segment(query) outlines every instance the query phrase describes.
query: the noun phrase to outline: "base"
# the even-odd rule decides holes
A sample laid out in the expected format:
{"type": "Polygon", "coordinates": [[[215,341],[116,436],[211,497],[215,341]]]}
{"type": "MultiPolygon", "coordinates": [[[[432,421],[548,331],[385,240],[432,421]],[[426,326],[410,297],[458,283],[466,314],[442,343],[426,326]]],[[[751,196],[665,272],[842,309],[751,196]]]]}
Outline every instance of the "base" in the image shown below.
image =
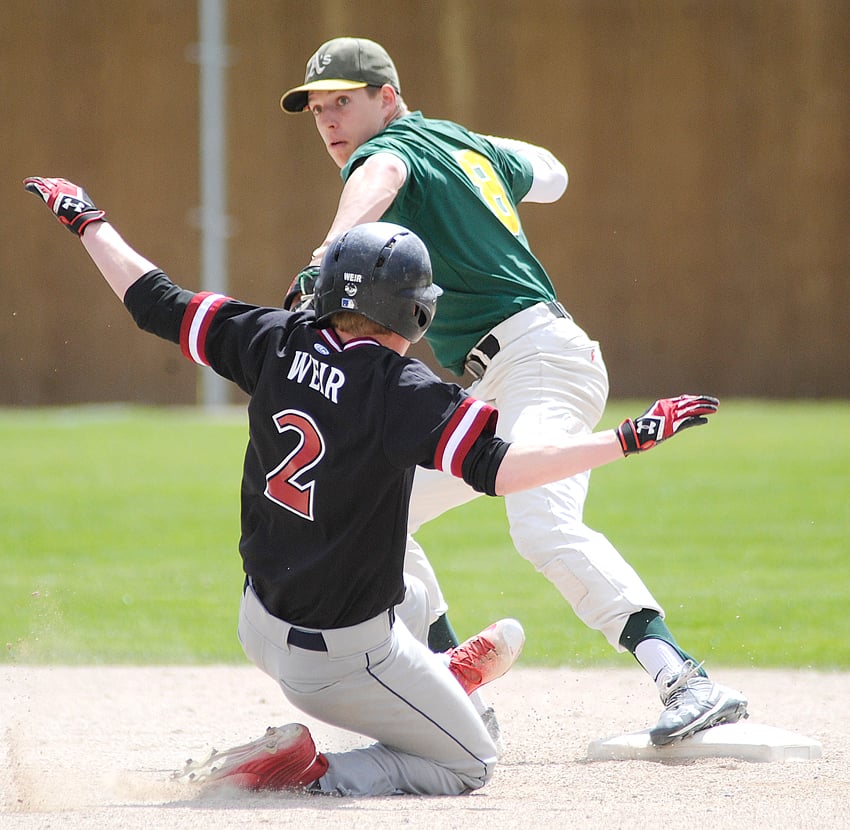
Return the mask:
{"type": "Polygon", "coordinates": [[[592,742],[588,749],[588,761],[614,760],[684,761],[705,758],[732,757],[740,760],[763,762],[818,759],[822,754],[822,746],[818,741],[795,733],[765,725],[741,721],[733,724],[722,724],[699,732],[688,738],[666,746],[656,747],[650,742],[649,730],[624,734],[592,742]]]}

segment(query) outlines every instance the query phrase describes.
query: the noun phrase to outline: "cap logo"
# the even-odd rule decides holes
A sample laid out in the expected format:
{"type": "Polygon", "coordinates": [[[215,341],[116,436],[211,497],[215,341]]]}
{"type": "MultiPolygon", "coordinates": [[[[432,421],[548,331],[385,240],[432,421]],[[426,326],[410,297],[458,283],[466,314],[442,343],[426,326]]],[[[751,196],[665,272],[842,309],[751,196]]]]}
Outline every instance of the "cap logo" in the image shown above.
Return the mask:
{"type": "Polygon", "coordinates": [[[320,55],[316,54],[311,59],[308,73],[308,77],[314,75],[321,75],[327,67],[332,61],[332,55],[328,54],[324,54],[320,55]]]}

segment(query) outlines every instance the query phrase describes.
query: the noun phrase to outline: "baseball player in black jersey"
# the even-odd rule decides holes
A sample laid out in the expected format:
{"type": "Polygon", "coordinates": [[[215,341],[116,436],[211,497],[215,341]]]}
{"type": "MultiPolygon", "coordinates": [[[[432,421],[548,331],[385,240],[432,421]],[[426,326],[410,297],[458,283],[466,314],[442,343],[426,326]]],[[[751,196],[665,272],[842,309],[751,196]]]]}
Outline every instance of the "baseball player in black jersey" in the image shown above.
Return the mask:
{"type": "Polygon", "coordinates": [[[184,290],[125,242],[82,188],[63,179],[32,177],[24,182],[82,242],[98,269],[142,329],[178,344],[188,359],[210,367],[248,393],[249,441],[243,468],[240,552],[246,573],[237,632],[248,658],[278,682],[289,701],[310,716],[375,739],[374,745],[344,753],[318,753],[308,729],[298,723],[270,729],[260,739],[188,765],[178,777],[199,782],[226,782],[252,789],[295,789],[352,795],[457,794],[484,786],[496,764],[496,748],[467,694],[508,670],[520,652],[525,637],[517,621],[503,620],[444,655],[433,654],[425,644],[430,614],[426,587],[403,574],[408,504],[416,465],[449,471],[482,493],[500,495],[539,485],[650,448],[687,427],[704,423],[717,408],[716,398],[688,395],[656,401],[640,418],[624,421],[619,428],[539,446],[508,444],[494,435],[498,411],[454,385],[441,382],[425,365],[404,355],[431,324],[440,290],[432,284],[430,259],[422,240],[401,226],[372,222],[344,232],[327,250],[316,282],[315,313],[253,306],[219,294],[184,290]]]}

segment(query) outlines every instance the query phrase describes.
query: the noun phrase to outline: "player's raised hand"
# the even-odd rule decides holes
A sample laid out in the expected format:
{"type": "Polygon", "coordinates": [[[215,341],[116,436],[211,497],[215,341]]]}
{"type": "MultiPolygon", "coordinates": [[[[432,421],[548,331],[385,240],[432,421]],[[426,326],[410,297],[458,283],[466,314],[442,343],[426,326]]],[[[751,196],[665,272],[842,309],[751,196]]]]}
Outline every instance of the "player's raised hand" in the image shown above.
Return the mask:
{"type": "Polygon", "coordinates": [[[59,222],[68,228],[73,233],[81,237],[84,230],[91,222],[103,220],[106,212],[97,208],[83,188],[62,178],[28,177],[23,181],[25,189],[39,196],[55,214],[59,222]]]}
{"type": "Polygon", "coordinates": [[[719,405],[718,399],[710,396],[700,395],[682,395],[678,397],[658,400],[638,418],[624,420],[616,431],[624,454],[628,455],[650,449],[684,429],[707,423],[707,416],[716,412],[719,405]]]}

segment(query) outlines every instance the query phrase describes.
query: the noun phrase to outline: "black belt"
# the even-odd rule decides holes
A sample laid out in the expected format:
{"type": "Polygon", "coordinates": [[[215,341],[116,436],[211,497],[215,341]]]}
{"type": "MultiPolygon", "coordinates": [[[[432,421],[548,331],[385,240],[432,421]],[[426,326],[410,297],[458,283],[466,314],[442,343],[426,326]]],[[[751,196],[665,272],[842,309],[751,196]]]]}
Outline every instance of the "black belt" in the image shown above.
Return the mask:
{"type": "MultiPolygon", "coordinates": [[[[287,642],[290,646],[294,646],[303,649],[318,652],[327,652],[328,650],[326,642],[321,632],[310,632],[292,627],[289,631],[287,637],[287,642]]],[[[393,626],[395,619],[394,607],[387,610],[391,628],[393,626]]]]}
{"type": "Polygon", "coordinates": [[[303,649],[318,652],[327,652],[327,645],[321,632],[310,632],[294,628],[290,628],[287,637],[287,642],[290,646],[294,646],[303,649]]]}
{"type": "MultiPolygon", "coordinates": [[[[328,652],[327,644],[321,632],[313,632],[291,627],[287,635],[287,644],[306,650],[317,652],[328,652]]],[[[266,601],[262,596],[254,579],[246,576],[243,585],[243,593],[250,584],[263,605],[272,616],[278,616],[266,606],[266,601]]],[[[394,623],[395,617],[394,607],[387,610],[391,628],[394,623]]]]}
{"type": "MultiPolygon", "coordinates": [[[[327,645],[321,632],[310,632],[294,628],[290,628],[286,638],[289,645],[307,650],[319,652],[328,652],[327,645]]],[[[265,601],[261,597],[254,580],[246,575],[243,586],[243,593],[251,585],[265,608],[265,601]]]]}
{"type": "MultiPolygon", "coordinates": [[[[480,379],[484,374],[490,363],[500,350],[501,345],[496,337],[491,333],[487,333],[469,352],[465,361],[465,367],[476,379],[480,379]]],[[[570,314],[566,311],[561,303],[557,301],[545,303],[550,312],[556,317],[572,319],[570,314]]]]}

